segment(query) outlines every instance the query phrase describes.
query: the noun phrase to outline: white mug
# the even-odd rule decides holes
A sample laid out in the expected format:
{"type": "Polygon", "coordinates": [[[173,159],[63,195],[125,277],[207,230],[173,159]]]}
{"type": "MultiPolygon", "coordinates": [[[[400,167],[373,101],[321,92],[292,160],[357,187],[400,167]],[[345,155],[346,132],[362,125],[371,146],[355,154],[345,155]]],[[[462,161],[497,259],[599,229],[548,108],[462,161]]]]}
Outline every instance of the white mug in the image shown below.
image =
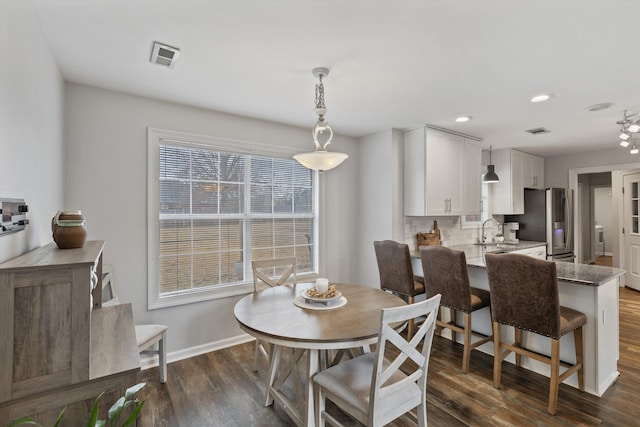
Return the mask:
{"type": "Polygon", "coordinates": [[[316,281],[316,291],[319,293],[326,293],[328,290],[329,283],[327,278],[317,278],[316,281]]]}

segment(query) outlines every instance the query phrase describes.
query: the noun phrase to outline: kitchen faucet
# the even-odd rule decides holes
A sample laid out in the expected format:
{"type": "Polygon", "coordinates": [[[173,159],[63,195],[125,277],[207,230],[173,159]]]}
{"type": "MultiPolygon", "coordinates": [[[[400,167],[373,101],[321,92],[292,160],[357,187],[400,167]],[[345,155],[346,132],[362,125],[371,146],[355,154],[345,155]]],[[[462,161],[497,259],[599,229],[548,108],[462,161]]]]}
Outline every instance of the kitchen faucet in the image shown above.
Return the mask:
{"type": "Polygon", "coordinates": [[[490,221],[496,222],[495,223],[498,227],[499,225],[499,223],[492,217],[490,217],[482,223],[481,234],[481,243],[485,243],[486,242],[485,227],[486,223],[490,221]]]}

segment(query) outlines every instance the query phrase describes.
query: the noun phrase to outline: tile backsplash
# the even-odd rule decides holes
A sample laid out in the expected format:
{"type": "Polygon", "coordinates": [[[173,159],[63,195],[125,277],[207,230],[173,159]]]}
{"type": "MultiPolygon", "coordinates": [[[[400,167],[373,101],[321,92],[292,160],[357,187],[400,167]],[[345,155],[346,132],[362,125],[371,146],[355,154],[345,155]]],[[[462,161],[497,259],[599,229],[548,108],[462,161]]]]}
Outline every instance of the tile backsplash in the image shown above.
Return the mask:
{"type": "MultiPolygon", "coordinates": [[[[461,227],[461,217],[447,216],[445,217],[405,217],[405,230],[404,237],[405,243],[409,245],[412,250],[417,249],[417,232],[428,232],[433,229],[434,220],[437,221],[438,227],[440,229],[442,245],[449,246],[474,243],[478,241],[481,233],[481,226],[469,226],[461,227]]],[[[490,239],[496,234],[498,230],[494,222],[489,222],[484,230],[490,239]]],[[[494,218],[501,224],[504,217],[496,215],[494,218]]]]}

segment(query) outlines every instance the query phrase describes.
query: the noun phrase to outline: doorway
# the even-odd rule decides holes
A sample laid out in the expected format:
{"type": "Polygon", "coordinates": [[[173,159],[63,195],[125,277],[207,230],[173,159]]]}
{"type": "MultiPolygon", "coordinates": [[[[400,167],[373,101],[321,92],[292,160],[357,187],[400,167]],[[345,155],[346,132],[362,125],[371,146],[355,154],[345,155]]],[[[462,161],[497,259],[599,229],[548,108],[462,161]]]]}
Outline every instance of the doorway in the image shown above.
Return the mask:
{"type": "Polygon", "coordinates": [[[590,187],[579,184],[579,177],[584,174],[596,174],[606,172],[611,175],[611,212],[612,212],[610,237],[606,243],[606,252],[612,253],[612,266],[628,270],[620,284],[624,287],[629,273],[624,251],[625,237],[622,231],[623,223],[623,196],[622,192],[623,182],[623,174],[628,174],[640,171],[640,163],[625,164],[607,165],[574,169],[569,169],[569,188],[574,189],[575,200],[574,221],[576,228],[574,242],[576,250],[576,262],[583,262],[589,258],[590,245],[583,241],[583,233],[590,242],[592,234],[595,243],[595,222],[588,232],[581,232],[583,217],[589,217],[591,210],[583,204],[584,195],[590,193],[590,187]]]}
{"type": "Polygon", "coordinates": [[[576,246],[576,256],[577,262],[590,264],[595,263],[598,257],[613,256],[613,248],[611,235],[613,231],[612,222],[612,172],[597,172],[578,175],[578,191],[576,195],[576,210],[578,210],[578,218],[576,222],[576,237],[579,242],[576,246]]]}

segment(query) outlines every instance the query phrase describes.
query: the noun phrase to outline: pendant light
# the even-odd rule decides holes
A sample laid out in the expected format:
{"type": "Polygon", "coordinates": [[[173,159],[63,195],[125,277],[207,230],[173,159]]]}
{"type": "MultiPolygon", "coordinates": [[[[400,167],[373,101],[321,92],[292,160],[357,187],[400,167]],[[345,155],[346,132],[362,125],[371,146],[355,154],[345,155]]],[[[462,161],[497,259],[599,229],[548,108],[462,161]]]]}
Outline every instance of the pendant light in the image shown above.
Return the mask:
{"type": "Polygon", "coordinates": [[[495,167],[492,163],[491,155],[492,147],[490,146],[489,150],[490,160],[489,164],[490,163],[487,167],[487,172],[483,177],[483,183],[494,183],[499,182],[499,178],[498,176],[495,172],[495,167]]]}
{"type": "Polygon", "coordinates": [[[333,132],[331,128],[324,118],[327,111],[324,101],[324,94],[323,77],[327,76],[329,72],[329,68],[320,67],[312,69],[312,74],[320,80],[315,89],[315,112],[318,116],[318,120],[312,130],[312,133],[315,146],[315,151],[302,153],[294,155],[293,158],[306,167],[313,170],[324,171],[332,169],[336,167],[349,157],[347,154],[327,151],[326,147],[332,142],[333,132]],[[327,138],[323,144],[319,140],[326,132],[327,138]]]}

